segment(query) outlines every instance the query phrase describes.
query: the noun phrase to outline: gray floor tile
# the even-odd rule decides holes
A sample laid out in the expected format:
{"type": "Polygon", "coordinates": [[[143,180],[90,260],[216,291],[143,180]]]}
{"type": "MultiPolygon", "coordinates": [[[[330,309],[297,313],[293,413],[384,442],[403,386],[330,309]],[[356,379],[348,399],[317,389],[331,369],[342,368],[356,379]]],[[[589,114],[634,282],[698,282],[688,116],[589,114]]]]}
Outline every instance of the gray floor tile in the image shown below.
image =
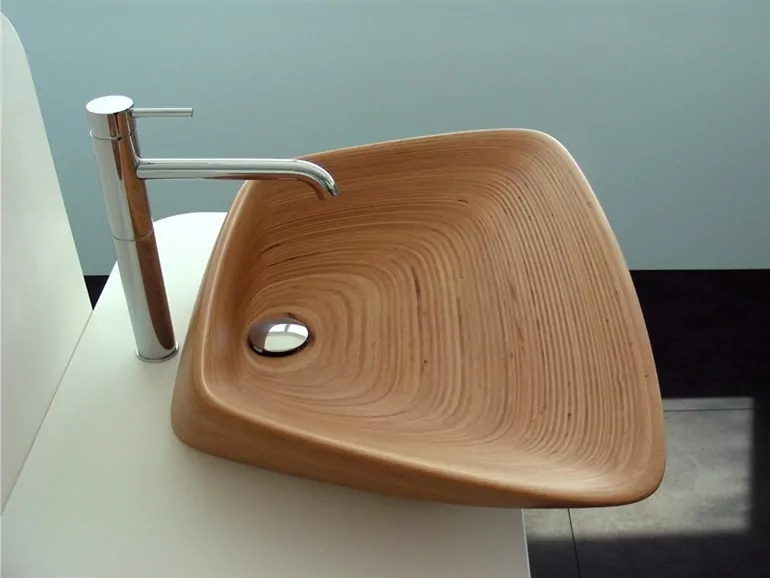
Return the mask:
{"type": "Polygon", "coordinates": [[[577,566],[568,511],[563,509],[557,510],[524,510],[524,517],[527,536],[531,574],[532,578],[578,578],[577,566]]]}
{"type": "Polygon", "coordinates": [[[753,409],[754,405],[754,399],[750,397],[705,397],[701,398],[675,398],[663,400],[663,407],[665,411],[682,411],[705,410],[724,410],[753,409]]]}
{"type": "Polygon", "coordinates": [[[763,551],[769,543],[767,495],[770,490],[770,475],[766,468],[768,449],[768,424],[757,410],[724,410],[720,411],[675,411],[666,413],[668,448],[667,468],[663,483],[655,494],[641,503],[617,508],[572,510],[572,518],[582,578],[603,578],[609,576],[670,578],[739,576],[746,578],[770,577],[770,552],[763,551]]]}

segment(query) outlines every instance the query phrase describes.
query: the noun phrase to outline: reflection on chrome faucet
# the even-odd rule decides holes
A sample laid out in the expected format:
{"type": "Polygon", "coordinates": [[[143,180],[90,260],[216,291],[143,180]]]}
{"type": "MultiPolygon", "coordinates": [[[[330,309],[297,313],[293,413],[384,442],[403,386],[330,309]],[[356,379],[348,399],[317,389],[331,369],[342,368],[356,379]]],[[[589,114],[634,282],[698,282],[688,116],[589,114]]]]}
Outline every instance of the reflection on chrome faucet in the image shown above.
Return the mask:
{"type": "Polygon", "coordinates": [[[136,132],[135,118],[190,117],[193,109],[177,108],[141,109],[133,107],[133,100],[124,96],[105,96],[90,101],[86,107],[100,180],[118,263],[134,334],[139,358],[145,361],[162,361],[173,356],[178,348],[174,335],[162,272],[158,255],[150,209],[144,181],[152,179],[223,179],[246,180],[293,179],[304,182],[314,189],[319,199],[337,196],[339,192],[332,176],[320,166],[307,161],[291,159],[149,159],[141,157],[136,132]]]}

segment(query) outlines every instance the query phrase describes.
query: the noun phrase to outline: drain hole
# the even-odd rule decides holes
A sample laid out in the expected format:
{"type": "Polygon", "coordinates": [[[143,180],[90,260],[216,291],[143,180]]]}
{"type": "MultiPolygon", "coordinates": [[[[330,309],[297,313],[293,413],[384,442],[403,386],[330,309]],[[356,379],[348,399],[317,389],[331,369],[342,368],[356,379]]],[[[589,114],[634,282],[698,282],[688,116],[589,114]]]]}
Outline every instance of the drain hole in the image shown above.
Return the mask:
{"type": "Polygon", "coordinates": [[[254,324],[250,330],[248,338],[250,346],[259,355],[271,357],[279,357],[293,354],[301,350],[310,340],[309,328],[296,318],[286,317],[273,318],[260,321],[254,324]]]}

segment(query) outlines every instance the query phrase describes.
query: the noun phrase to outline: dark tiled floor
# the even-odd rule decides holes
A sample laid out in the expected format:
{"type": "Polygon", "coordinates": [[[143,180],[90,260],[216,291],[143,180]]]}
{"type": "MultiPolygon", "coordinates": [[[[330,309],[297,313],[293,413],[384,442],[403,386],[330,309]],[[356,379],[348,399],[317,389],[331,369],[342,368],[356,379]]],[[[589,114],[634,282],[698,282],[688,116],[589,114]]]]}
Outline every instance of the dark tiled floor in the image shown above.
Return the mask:
{"type": "Polygon", "coordinates": [[[573,528],[583,577],[613,575],[630,577],[659,576],[741,576],[747,578],[763,576],[770,572],[770,553],[762,553],[762,544],[770,538],[753,525],[752,451],[753,426],[751,410],[669,412],[666,416],[669,458],[664,482],[653,496],[638,504],[617,508],[572,511],[573,528]]]}
{"type": "Polygon", "coordinates": [[[576,551],[572,536],[572,527],[570,519],[570,511],[565,509],[556,510],[531,510],[525,511],[525,525],[527,536],[532,578],[579,578],[578,565],[576,551]]]}
{"type": "MultiPolygon", "coordinates": [[[[632,273],[654,350],[665,408],[668,445],[667,471],[661,486],[653,496],[641,503],[617,508],[525,511],[532,578],[604,578],[608,577],[701,578],[717,577],[770,578],[770,354],[770,270],[758,271],[649,271],[632,273]]],[[[106,277],[86,278],[94,303],[106,277]]]]}
{"type": "Polygon", "coordinates": [[[756,451],[767,454],[770,423],[758,412],[743,409],[666,411],[668,454],[666,475],[660,489],[648,499],[637,504],[614,508],[565,510],[525,512],[533,578],[563,576],[588,578],[609,576],[638,577],[717,577],[736,576],[750,578],[770,576],[770,513],[767,508],[770,479],[766,467],[757,465],[756,451]]]}
{"type": "Polygon", "coordinates": [[[89,275],[84,277],[87,290],[92,307],[95,306],[102,291],[108,279],[108,276],[96,275],[89,275]]]}

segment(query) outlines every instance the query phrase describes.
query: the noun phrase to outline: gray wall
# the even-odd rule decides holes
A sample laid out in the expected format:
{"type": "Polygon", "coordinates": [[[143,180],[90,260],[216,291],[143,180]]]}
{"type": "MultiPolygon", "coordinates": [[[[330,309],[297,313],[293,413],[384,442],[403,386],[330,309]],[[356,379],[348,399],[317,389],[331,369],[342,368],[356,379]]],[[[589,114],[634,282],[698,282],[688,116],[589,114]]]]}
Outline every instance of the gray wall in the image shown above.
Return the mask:
{"type": "MultiPolygon", "coordinates": [[[[562,141],[582,166],[605,209],[632,268],[749,268],[770,266],[770,0],[504,0],[451,1],[213,0],[209,3],[186,0],[4,0],[2,9],[17,28],[28,52],[65,200],[85,274],[107,274],[114,260],[82,108],[91,97],[112,93],[127,93],[140,106],[189,105],[197,108],[194,120],[142,121],[143,153],[149,156],[288,156],[368,142],[439,132],[492,127],[529,127],[546,131],[562,141]]],[[[155,218],[192,211],[227,210],[238,183],[151,183],[155,218]]]]}

